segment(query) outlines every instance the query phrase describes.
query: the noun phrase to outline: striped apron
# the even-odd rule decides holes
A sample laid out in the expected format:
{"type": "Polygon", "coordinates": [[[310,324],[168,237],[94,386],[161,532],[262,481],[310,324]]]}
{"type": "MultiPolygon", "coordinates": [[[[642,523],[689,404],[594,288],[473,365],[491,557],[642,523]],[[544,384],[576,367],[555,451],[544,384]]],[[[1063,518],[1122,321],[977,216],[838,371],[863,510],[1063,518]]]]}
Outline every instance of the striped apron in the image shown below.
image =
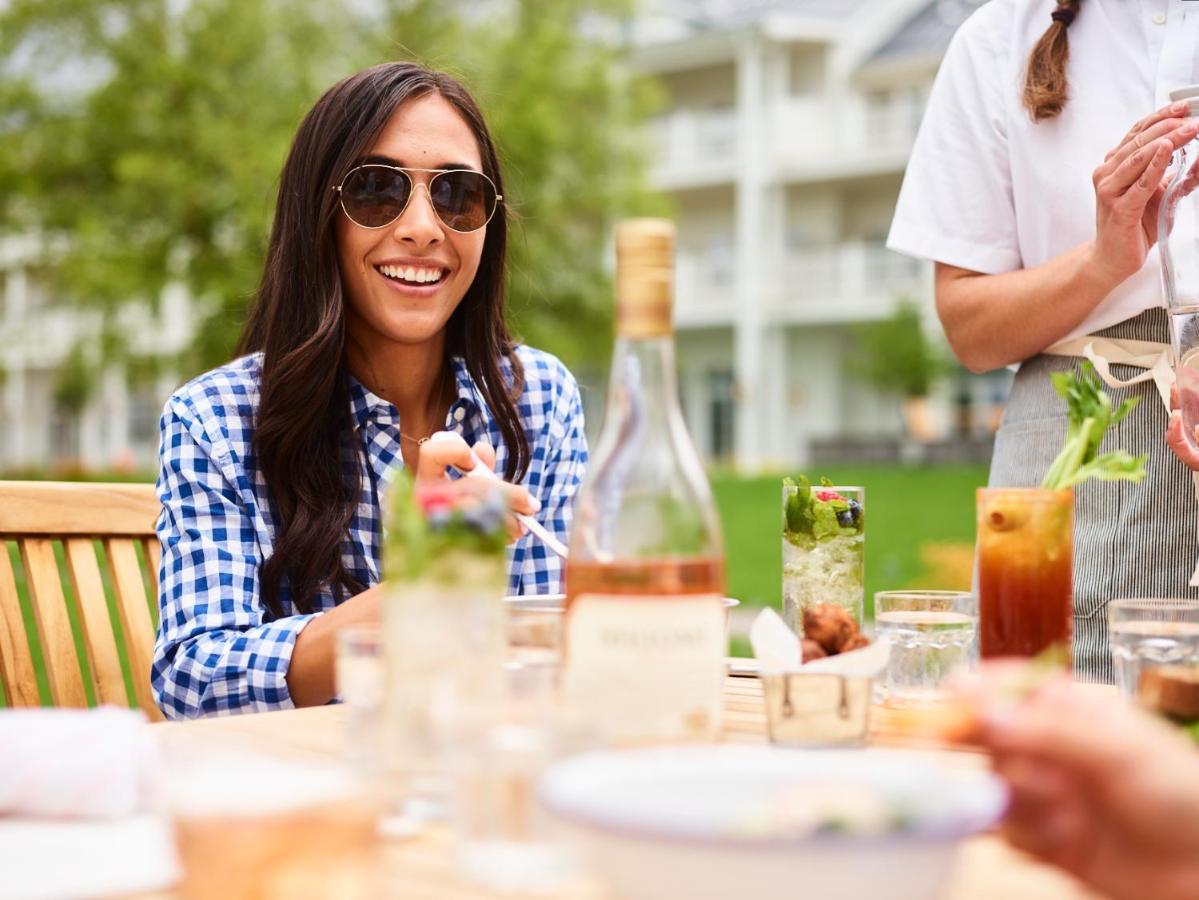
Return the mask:
{"type": "MultiPolygon", "coordinates": [[[[1109,428],[1099,452],[1122,448],[1134,454],[1149,453],[1146,478],[1140,483],[1089,481],[1075,488],[1073,653],[1075,674],[1079,680],[1112,683],[1114,675],[1107,634],[1107,602],[1118,597],[1199,597],[1199,588],[1189,586],[1196,561],[1199,504],[1192,475],[1167,447],[1164,440],[1168,416],[1159,388],[1144,367],[1111,364],[1108,382],[1136,380],[1135,384],[1107,389],[1116,407],[1125,397],[1140,396],[1140,404],[1121,422],[1109,428]]],[[[990,486],[1032,487],[1038,485],[1064,441],[1067,422],[1065,401],[1054,392],[1049,374],[1079,368],[1083,360],[1056,347],[1021,364],[996,439],[989,481],[990,486]]],[[[1165,309],[1155,308],[1092,336],[1168,344],[1168,317],[1165,309]]]]}

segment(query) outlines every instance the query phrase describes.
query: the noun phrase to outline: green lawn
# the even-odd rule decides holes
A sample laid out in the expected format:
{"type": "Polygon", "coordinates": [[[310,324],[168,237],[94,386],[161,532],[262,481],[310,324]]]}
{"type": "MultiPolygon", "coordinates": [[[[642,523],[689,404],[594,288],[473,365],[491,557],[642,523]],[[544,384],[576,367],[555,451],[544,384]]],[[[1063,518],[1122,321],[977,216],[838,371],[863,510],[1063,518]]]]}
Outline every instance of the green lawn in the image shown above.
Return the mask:
{"type": "MultiPolygon", "coordinates": [[[[806,472],[814,480],[825,474],[835,483],[865,487],[866,533],[866,594],[868,611],[875,591],[908,587],[969,588],[974,527],[974,490],[986,482],[986,467],[970,466],[903,468],[888,466],[858,466],[806,472]]],[[[728,592],[750,606],[779,605],[781,594],[781,474],[752,478],[717,474],[711,478],[723,521],[728,560],[728,592]]]]}

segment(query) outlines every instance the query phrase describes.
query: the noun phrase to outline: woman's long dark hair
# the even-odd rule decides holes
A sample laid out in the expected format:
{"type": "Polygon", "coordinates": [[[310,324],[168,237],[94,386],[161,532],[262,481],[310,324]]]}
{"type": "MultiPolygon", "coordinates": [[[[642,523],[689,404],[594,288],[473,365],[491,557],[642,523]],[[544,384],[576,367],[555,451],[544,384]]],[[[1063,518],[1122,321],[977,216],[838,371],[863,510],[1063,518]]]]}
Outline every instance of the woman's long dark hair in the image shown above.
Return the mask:
{"type": "MultiPolygon", "coordinates": [[[[281,587],[286,578],[295,608],[309,613],[316,593],[328,586],[337,600],[365,588],[345,568],[341,550],[360,495],[361,465],[353,430],[345,353],[345,305],[333,227],[341,212],[334,187],[364,155],[397,108],[405,101],[435,92],[461,114],[477,138],[484,171],[504,194],[497,153],[477,104],[457,79],[409,63],[385,63],[350,76],[326,91],[301,123],[281,175],[277,204],[263,275],[236,353],[263,352],[261,386],[253,446],[279,516],[274,552],[259,570],[261,603],[276,617],[282,616],[281,587]]],[[[477,276],[447,324],[446,354],[460,355],[498,425],[508,452],[505,479],[519,481],[528,466],[529,445],[516,405],[524,377],[503,317],[507,220],[502,202],[488,226],[477,276]],[[503,361],[507,360],[512,377],[504,378],[503,361]]]]}

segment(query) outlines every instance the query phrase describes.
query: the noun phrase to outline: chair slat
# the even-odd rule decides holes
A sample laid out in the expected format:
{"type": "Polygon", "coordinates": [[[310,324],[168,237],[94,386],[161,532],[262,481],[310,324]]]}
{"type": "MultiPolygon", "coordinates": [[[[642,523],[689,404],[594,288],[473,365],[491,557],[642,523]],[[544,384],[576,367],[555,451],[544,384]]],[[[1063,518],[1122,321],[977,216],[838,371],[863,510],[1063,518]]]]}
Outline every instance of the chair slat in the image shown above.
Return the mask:
{"type": "Polygon", "coordinates": [[[90,539],[74,538],[64,542],[67,560],[75,595],[80,608],[85,638],[96,686],[96,695],[101,703],[128,706],[128,700],[114,633],[105,597],[104,589],[93,543],[90,539]]]}
{"type": "Polygon", "coordinates": [[[0,482],[0,534],[18,539],[31,535],[143,536],[152,532],[161,507],[152,484],[110,484],[19,482],[0,482]]]}
{"type": "Polygon", "coordinates": [[[87,701],[82,675],[76,653],[52,542],[41,538],[29,538],[19,542],[52,697],[55,706],[86,707],[87,701]]]}
{"type": "Polygon", "coordinates": [[[142,580],[142,571],[137,559],[134,543],[132,539],[109,539],[104,541],[119,612],[127,643],[130,666],[139,707],[153,719],[162,718],[153,699],[150,687],[151,661],[155,635],[147,600],[145,584],[142,580]]]}
{"type": "Polygon", "coordinates": [[[36,706],[40,704],[40,700],[31,650],[21,614],[14,573],[6,544],[0,540],[0,689],[4,692],[7,703],[12,706],[36,706]]]}
{"type": "Polygon", "coordinates": [[[157,604],[159,571],[161,548],[158,537],[152,537],[142,541],[150,595],[154,600],[151,605],[153,623],[157,626],[158,605],[157,604]]]}

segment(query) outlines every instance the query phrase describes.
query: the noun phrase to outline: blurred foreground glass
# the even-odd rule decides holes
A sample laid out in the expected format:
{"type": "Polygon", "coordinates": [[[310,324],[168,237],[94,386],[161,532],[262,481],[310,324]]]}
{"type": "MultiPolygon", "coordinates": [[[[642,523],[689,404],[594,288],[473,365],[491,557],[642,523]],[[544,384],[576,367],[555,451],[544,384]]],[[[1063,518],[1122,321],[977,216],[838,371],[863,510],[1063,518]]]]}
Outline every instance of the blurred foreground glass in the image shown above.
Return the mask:
{"type": "Polygon", "coordinates": [[[393,808],[384,825],[387,834],[400,835],[417,831],[429,822],[446,820],[450,813],[450,786],[445,757],[448,736],[454,725],[455,697],[491,697],[501,676],[505,653],[504,560],[476,560],[473,572],[464,571],[457,585],[436,580],[392,582],[384,602],[386,677],[382,728],[383,766],[393,808]]]}
{"type": "Polygon", "coordinates": [[[471,882],[494,890],[542,893],[559,889],[577,875],[577,864],[572,850],[557,824],[536,804],[536,784],[545,768],[562,756],[594,747],[597,738],[559,704],[557,669],[509,660],[498,693],[457,698],[449,759],[454,785],[456,864],[461,875],[471,882]]]}
{"type": "Polygon", "coordinates": [[[877,699],[890,706],[921,706],[934,704],[942,698],[946,682],[969,671],[973,663],[977,631],[977,602],[969,592],[929,590],[925,591],[889,591],[875,593],[874,607],[877,638],[888,638],[891,648],[888,665],[877,685],[877,699]]]}
{"type": "Polygon", "coordinates": [[[306,896],[371,897],[377,893],[376,824],[378,810],[346,768],[308,761],[285,761],[230,749],[218,755],[171,751],[163,798],[174,825],[184,876],[180,892],[187,898],[238,897],[271,898],[306,896]]]}
{"type": "Polygon", "coordinates": [[[983,658],[1007,656],[1033,657],[1052,647],[1062,648],[1069,663],[1073,617],[1072,592],[1073,490],[1049,490],[1038,488],[978,488],[977,493],[977,551],[980,653],[983,658]]]}
{"type": "Polygon", "coordinates": [[[1199,599],[1144,599],[1113,599],[1108,606],[1109,638],[1118,684],[1123,696],[1130,699],[1136,697],[1142,676],[1148,670],[1162,666],[1199,664],[1199,599]]]}
{"type": "Polygon", "coordinates": [[[359,771],[370,776],[378,775],[381,747],[381,728],[385,687],[385,664],[383,635],[381,627],[364,625],[345,628],[337,634],[336,679],[338,694],[345,708],[345,751],[348,761],[359,771]]]}
{"type": "Polygon", "coordinates": [[[821,495],[838,495],[851,508],[827,514],[837,516],[837,521],[826,529],[808,521],[794,522],[796,506],[802,492],[801,486],[785,483],[783,487],[782,582],[784,620],[798,634],[802,633],[803,611],[812,606],[829,603],[844,607],[861,626],[864,612],[864,488],[854,486],[813,486],[809,489],[814,500],[804,510],[815,509],[821,495]],[[841,527],[847,533],[827,533],[841,527]],[[797,524],[807,527],[791,527],[797,524]]]}
{"type": "Polygon", "coordinates": [[[505,631],[508,650],[508,660],[524,667],[546,670],[556,675],[561,663],[563,620],[565,596],[560,594],[543,595],[510,596],[505,598],[507,614],[505,631]]]}

